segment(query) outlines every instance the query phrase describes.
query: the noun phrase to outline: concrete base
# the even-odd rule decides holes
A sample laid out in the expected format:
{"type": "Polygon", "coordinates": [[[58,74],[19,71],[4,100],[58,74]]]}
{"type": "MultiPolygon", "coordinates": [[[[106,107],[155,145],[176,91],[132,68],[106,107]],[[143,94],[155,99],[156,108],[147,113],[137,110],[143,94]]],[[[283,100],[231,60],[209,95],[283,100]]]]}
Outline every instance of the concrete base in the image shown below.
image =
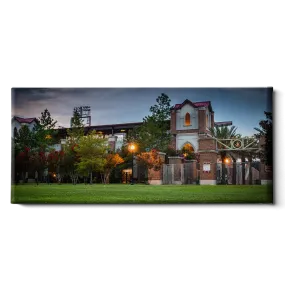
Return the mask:
{"type": "Polygon", "coordinates": [[[272,184],[272,180],[261,180],[261,185],[268,185],[272,184]]]}
{"type": "Polygon", "coordinates": [[[216,180],[200,180],[200,185],[216,185],[216,180]]]}
{"type": "Polygon", "coordinates": [[[148,181],[150,185],[162,185],[162,180],[150,180],[148,181]]]}

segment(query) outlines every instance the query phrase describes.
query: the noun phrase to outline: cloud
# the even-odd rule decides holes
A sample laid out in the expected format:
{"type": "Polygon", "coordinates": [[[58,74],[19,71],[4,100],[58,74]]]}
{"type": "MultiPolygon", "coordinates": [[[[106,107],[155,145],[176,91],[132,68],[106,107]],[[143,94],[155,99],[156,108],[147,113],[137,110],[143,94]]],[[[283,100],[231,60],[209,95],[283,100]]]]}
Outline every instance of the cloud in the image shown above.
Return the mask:
{"type": "Polygon", "coordinates": [[[142,121],[143,117],[149,114],[149,108],[156,103],[156,99],[161,93],[165,93],[171,98],[171,105],[181,103],[186,99],[193,101],[211,101],[215,114],[216,121],[231,120],[241,130],[252,129],[256,126],[256,122],[264,118],[264,112],[267,108],[268,104],[268,95],[265,88],[162,88],[14,88],[12,91],[12,114],[27,117],[39,117],[46,107],[57,121],[59,125],[67,127],[69,126],[74,107],[90,105],[91,107],[92,125],[132,122],[137,122],[142,121]]]}

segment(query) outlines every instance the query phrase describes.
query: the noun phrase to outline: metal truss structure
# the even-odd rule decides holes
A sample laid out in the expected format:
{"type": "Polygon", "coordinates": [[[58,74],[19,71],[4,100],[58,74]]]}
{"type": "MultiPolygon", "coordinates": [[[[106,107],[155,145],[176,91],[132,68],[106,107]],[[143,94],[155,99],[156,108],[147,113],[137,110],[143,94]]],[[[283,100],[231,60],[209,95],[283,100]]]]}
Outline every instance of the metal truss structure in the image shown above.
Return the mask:
{"type": "Polygon", "coordinates": [[[261,150],[260,142],[259,139],[255,138],[243,138],[223,139],[219,139],[215,138],[216,142],[216,150],[219,151],[242,151],[257,152],[261,150]],[[223,146],[222,148],[220,147],[223,146]]]}

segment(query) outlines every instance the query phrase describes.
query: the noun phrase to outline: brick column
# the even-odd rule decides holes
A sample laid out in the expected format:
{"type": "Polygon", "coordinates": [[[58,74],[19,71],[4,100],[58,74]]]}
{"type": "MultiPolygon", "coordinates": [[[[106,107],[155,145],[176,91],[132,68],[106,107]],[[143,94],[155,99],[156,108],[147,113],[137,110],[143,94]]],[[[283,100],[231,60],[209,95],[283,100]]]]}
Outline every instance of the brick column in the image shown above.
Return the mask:
{"type": "Polygon", "coordinates": [[[217,160],[216,141],[215,139],[208,137],[204,136],[200,136],[199,141],[200,166],[200,184],[203,185],[216,185],[217,160]]]}
{"type": "Polygon", "coordinates": [[[204,108],[199,108],[198,113],[198,123],[199,133],[206,133],[206,109],[204,108]]]}
{"type": "Polygon", "coordinates": [[[190,162],[192,165],[192,173],[193,181],[195,182],[193,182],[195,185],[197,178],[197,160],[191,160],[190,162]]]}
{"type": "Polygon", "coordinates": [[[176,150],[176,134],[173,134],[171,138],[170,147],[171,147],[176,150]]]}

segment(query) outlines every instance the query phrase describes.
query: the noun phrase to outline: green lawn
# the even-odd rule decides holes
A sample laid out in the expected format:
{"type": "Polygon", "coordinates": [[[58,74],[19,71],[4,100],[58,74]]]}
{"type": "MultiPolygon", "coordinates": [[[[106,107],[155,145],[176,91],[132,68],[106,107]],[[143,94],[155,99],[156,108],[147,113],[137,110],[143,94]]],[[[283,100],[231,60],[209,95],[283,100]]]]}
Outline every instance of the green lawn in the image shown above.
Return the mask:
{"type": "Polygon", "coordinates": [[[42,204],[47,203],[60,204],[71,203],[75,204],[94,203],[98,203],[113,204],[118,203],[123,204],[134,203],[154,204],[169,203],[273,203],[273,192],[271,187],[260,185],[224,185],[220,186],[194,185],[133,185],[117,184],[103,185],[99,184],[87,185],[81,184],[77,185],[65,184],[60,185],[56,184],[49,185],[43,184],[36,186],[34,184],[28,184],[24,185],[12,185],[11,203],[37,203],[42,204]]]}

